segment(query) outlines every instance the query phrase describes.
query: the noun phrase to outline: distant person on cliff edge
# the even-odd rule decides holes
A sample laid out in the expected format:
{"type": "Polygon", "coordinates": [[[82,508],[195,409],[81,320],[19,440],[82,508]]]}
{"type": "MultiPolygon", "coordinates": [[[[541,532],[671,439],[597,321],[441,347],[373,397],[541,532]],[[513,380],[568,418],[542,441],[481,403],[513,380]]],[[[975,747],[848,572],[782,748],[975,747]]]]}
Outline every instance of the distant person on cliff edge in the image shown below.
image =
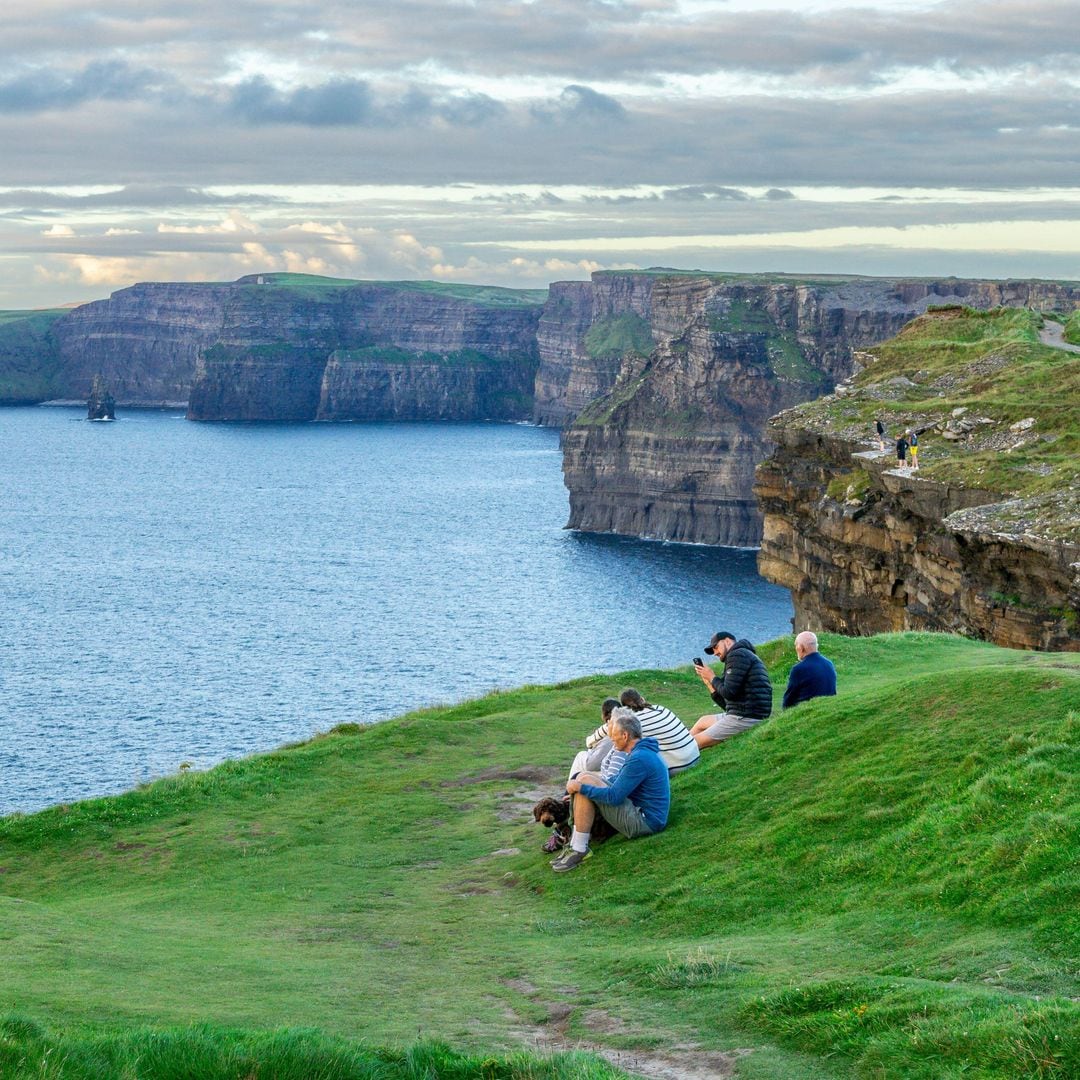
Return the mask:
{"type": "Polygon", "coordinates": [[[909,441],[910,464],[912,471],[916,471],[919,467],[918,460],[918,452],[919,444],[917,431],[913,431],[909,434],[908,443],[909,441]]]}
{"type": "Polygon", "coordinates": [[[608,724],[608,732],[616,750],[629,756],[612,784],[591,773],[584,773],[568,782],[567,788],[573,800],[573,829],[569,848],[550,864],[555,872],[570,872],[591,856],[589,844],[597,813],[620,834],[630,839],[660,832],[666,827],[670,808],[670,782],[667,768],[659,755],[657,740],[643,737],[637,715],[629,708],[620,707],[614,710],[608,724]]]}
{"type": "Polygon", "coordinates": [[[737,639],[730,631],[717,631],[703,651],[723,661],[724,667],[721,675],[716,675],[713,669],[695,660],[695,671],[709,690],[713,699],[724,711],[720,713],[702,716],[690,730],[700,749],[708,748],[757,725],[771,715],[773,699],[772,685],[765,667],[749,640],[737,639]]]}
{"type": "Polygon", "coordinates": [[[795,648],[798,660],[791,670],[782,702],[782,708],[787,709],[818,696],[836,696],[836,671],[834,665],[818,651],[818,638],[813,632],[803,631],[795,639],[795,648]]]}
{"type": "Polygon", "coordinates": [[[909,444],[904,434],[902,434],[897,438],[896,445],[897,467],[902,469],[906,467],[907,452],[909,447],[909,444]]]}
{"type": "Polygon", "coordinates": [[[875,426],[877,438],[879,446],[879,451],[885,451],[885,439],[886,433],[885,428],[881,419],[877,418],[875,421],[875,426]]]}

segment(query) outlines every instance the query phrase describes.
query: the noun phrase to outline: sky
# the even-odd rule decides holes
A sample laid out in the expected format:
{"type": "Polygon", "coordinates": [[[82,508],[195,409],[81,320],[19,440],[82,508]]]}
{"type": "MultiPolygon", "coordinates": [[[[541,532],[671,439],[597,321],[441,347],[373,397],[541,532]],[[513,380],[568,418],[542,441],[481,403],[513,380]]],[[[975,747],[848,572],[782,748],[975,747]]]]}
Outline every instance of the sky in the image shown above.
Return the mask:
{"type": "Polygon", "coordinates": [[[285,270],[361,279],[428,279],[536,288],[603,269],[660,266],[726,271],[947,276],[1080,278],[1080,24],[1075,0],[907,0],[729,0],[73,0],[5,0],[0,10],[0,309],[44,307],[98,298],[141,280],[231,280],[248,273],[285,270]]]}

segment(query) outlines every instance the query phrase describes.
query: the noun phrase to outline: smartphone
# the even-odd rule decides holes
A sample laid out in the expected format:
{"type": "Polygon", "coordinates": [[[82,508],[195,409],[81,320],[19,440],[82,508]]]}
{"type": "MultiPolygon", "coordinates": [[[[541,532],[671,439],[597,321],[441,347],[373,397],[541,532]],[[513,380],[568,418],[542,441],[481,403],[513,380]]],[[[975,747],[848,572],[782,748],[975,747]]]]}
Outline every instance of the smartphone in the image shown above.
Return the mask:
{"type": "Polygon", "coordinates": [[[693,664],[697,666],[704,666],[704,662],[702,658],[696,656],[693,660],[693,664]]]}

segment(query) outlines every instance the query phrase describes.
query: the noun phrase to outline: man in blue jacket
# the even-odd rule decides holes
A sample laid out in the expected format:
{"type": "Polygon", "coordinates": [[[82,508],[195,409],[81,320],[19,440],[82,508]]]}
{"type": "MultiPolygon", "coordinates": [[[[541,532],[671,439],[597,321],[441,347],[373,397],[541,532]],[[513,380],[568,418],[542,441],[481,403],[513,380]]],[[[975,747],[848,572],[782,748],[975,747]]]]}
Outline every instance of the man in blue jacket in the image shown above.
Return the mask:
{"type": "Polygon", "coordinates": [[[814,632],[804,631],[795,638],[795,645],[798,661],[791,670],[781,706],[785,709],[818,696],[836,696],[836,672],[833,663],[818,652],[818,640],[814,632]]]}
{"type": "Polygon", "coordinates": [[[608,731],[615,749],[628,755],[624,765],[610,785],[594,774],[584,773],[568,782],[567,789],[572,795],[574,829],[569,846],[551,865],[555,872],[572,871],[591,855],[589,840],[597,812],[618,832],[629,839],[662,831],[666,827],[670,805],[670,786],[668,768],[659,755],[659,744],[655,738],[642,738],[640,721],[632,709],[621,707],[614,710],[608,723],[608,731]]]}

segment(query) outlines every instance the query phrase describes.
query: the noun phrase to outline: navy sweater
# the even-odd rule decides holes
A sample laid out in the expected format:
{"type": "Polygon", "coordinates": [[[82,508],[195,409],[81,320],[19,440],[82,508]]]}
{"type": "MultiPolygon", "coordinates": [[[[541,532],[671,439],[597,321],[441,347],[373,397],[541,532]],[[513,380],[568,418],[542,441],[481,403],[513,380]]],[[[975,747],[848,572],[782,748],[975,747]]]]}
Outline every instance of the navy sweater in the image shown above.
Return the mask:
{"type": "Polygon", "coordinates": [[[785,709],[818,696],[834,696],[836,692],[836,672],[833,663],[819,653],[815,652],[809,654],[791,669],[782,704],[785,709]]]}

